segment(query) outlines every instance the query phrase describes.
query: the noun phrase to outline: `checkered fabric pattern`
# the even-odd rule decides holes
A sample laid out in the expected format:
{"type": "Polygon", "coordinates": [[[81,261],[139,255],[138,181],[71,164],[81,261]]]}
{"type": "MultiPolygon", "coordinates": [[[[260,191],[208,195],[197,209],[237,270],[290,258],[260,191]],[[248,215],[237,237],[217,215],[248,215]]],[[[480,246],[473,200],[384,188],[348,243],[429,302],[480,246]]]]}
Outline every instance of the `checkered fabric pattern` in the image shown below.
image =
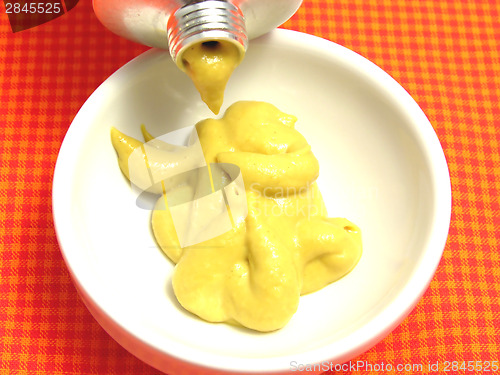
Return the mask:
{"type": "MultiPolygon", "coordinates": [[[[442,144],[450,169],[454,204],[449,238],[436,274],[423,298],[403,323],[381,342],[354,360],[374,364],[422,364],[422,373],[436,373],[428,365],[450,361],[449,373],[482,373],[478,369],[453,371],[451,362],[476,361],[500,361],[500,85],[500,1],[447,0],[435,1],[371,0],[305,0],[296,15],[283,26],[329,39],[360,53],[392,75],[415,99],[430,119],[442,144]]],[[[51,182],[57,154],[68,127],[79,108],[98,85],[123,64],[144,51],[146,47],[121,39],[105,29],[95,18],[90,0],[82,0],[67,14],[41,26],[16,33],[12,32],[4,6],[0,5],[0,374],[160,374],[123,349],[99,326],[84,306],[73,286],[59,250],[53,226],[51,210],[51,182]]],[[[382,373],[348,370],[345,374],[382,373]]]]}

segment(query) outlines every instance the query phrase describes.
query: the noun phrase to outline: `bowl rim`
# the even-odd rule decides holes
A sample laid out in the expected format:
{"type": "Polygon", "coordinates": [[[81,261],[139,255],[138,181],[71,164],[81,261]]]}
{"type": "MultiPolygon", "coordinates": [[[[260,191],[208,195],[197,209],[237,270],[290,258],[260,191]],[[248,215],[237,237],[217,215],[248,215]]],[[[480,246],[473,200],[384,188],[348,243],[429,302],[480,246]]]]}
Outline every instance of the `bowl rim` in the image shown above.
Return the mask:
{"type": "MultiPolygon", "coordinates": [[[[303,353],[257,359],[219,355],[176,344],[178,348],[169,351],[151,344],[108,314],[105,301],[89,287],[78,263],[78,257],[70,250],[77,246],[71,222],[71,195],[68,188],[71,184],[72,168],[78,157],[77,150],[73,145],[84,135],[87,128],[88,110],[94,108],[112,89],[112,83],[120,79],[131,65],[150,59],[150,55],[165,52],[153,49],[136,57],[115,72],[95,90],[83,105],[73,120],[64,139],[57,159],[53,177],[52,208],[55,229],[61,252],[71,276],[85,303],[96,319],[108,331],[101,313],[134,339],[161,355],[170,357],[192,365],[217,370],[243,373],[278,372],[289,372],[291,361],[302,364],[343,363],[364,352],[381,340],[400,324],[413,309],[427,289],[436,271],[446,244],[451,217],[451,185],[448,167],[444,153],[434,129],[422,110],[408,92],[386,72],[356,52],[326,39],[293,30],[277,29],[258,39],[267,43],[285,44],[303,50],[318,51],[363,75],[363,79],[368,80],[401,108],[412,118],[411,128],[420,138],[419,146],[423,147],[433,186],[434,211],[429,240],[422,255],[412,271],[413,275],[396,296],[375,317],[343,339],[303,353]]],[[[151,364],[151,360],[134,353],[140,358],[151,364]]],[[[109,331],[111,335],[130,351],[116,336],[109,331]]]]}

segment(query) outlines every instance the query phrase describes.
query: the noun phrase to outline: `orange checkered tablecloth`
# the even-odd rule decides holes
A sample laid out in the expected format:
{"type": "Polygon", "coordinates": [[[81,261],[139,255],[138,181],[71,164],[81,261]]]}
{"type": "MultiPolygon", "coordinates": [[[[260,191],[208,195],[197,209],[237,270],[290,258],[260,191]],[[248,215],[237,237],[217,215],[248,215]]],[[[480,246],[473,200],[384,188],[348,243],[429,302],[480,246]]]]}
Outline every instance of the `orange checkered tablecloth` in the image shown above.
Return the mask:
{"type": "MultiPolygon", "coordinates": [[[[449,237],[441,262],[427,292],[407,319],[381,342],[354,360],[375,364],[423,364],[424,374],[435,362],[500,361],[500,47],[500,1],[482,0],[401,1],[396,0],[305,0],[297,14],[283,26],[329,39],[360,53],[392,75],[418,102],[437,132],[449,164],[454,202],[449,237]]],[[[121,39],[105,29],[96,19],[89,0],[82,0],[65,15],[35,28],[13,33],[4,6],[0,8],[0,374],[159,374],[126,351],[101,328],[86,309],[73,286],[61,255],[54,231],[51,210],[51,186],[54,167],[59,148],[70,123],[80,107],[97,86],[124,63],[146,50],[143,46],[121,39]]],[[[449,373],[481,373],[476,366],[474,371],[460,370],[449,373]]]]}

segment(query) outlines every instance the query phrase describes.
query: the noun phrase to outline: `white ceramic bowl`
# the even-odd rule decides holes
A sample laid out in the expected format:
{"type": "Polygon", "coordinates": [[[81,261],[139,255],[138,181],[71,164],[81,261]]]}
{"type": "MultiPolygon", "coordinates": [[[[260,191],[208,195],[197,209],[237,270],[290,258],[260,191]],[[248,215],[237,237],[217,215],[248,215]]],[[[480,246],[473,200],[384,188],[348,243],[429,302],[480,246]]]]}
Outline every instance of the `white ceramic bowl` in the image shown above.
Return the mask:
{"type": "Polygon", "coordinates": [[[286,373],[316,363],[317,372],[352,359],[378,342],[400,323],[422,296],[436,269],[446,242],[451,210],[450,179],[444,155],[431,125],[417,104],[401,86],[379,68],[354,52],[326,40],[292,31],[277,30],[251,42],[246,58],[229,82],[223,110],[237,100],[266,100],[282,110],[298,117],[297,129],[305,135],[320,163],[320,184],[330,216],[343,216],[360,225],[363,235],[364,251],[358,266],[343,279],[315,293],[302,297],[298,311],[286,327],[274,333],[255,333],[223,324],[209,324],[184,311],[176,301],[171,285],[172,264],[156,246],[150,230],[150,212],[136,206],[134,195],[119,169],[115,152],[110,141],[110,127],[114,126],[127,134],[140,138],[140,124],[144,123],[154,136],[189,126],[211,115],[199,98],[189,78],[178,70],[164,51],[152,50],[136,58],[111,76],[93,93],[76,116],[62,145],[54,175],[53,210],[56,229],[63,256],[86,305],[102,326],[125,348],[146,362],[173,375],[189,373],[286,373]]]}

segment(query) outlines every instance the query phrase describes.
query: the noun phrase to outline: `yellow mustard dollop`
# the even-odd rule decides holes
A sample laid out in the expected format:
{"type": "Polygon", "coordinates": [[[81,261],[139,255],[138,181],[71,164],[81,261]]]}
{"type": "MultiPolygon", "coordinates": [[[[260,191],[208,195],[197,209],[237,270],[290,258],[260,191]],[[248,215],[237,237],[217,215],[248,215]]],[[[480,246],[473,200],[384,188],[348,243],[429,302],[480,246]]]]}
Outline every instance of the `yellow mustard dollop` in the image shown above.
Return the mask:
{"type": "Polygon", "coordinates": [[[225,88],[230,77],[234,70],[239,64],[243,57],[244,51],[235,44],[227,41],[220,41],[215,40],[211,41],[197,43],[187,48],[182,54],[179,60],[180,67],[191,79],[199,92],[202,99],[213,113],[218,114],[223,103],[224,94],[225,88]]]}
{"type": "MultiPolygon", "coordinates": [[[[264,102],[237,102],[228,108],[223,118],[203,120],[195,126],[207,163],[230,163],[239,166],[244,182],[248,212],[246,218],[233,223],[232,230],[196,245],[181,247],[165,197],[160,197],[152,214],[152,228],[158,244],[169,258],[176,264],[173,275],[173,289],[180,304],[188,311],[210,322],[225,322],[241,325],[257,331],[272,331],[284,327],[297,310],[300,295],[313,292],[339,279],[352,270],[360,258],[362,249],[360,229],[345,218],[328,218],[322,197],[315,181],[319,173],[319,165],[304,137],[294,127],[297,118],[280,111],[272,105],[264,102]]],[[[128,176],[127,165],[123,161],[142,143],[112,129],[113,144],[119,156],[121,170],[128,176]]],[[[168,161],[149,160],[159,168],[170,168],[168,161]]],[[[143,129],[146,141],[153,138],[143,129]]],[[[191,223],[197,222],[198,218],[193,217],[191,223]]]]}

